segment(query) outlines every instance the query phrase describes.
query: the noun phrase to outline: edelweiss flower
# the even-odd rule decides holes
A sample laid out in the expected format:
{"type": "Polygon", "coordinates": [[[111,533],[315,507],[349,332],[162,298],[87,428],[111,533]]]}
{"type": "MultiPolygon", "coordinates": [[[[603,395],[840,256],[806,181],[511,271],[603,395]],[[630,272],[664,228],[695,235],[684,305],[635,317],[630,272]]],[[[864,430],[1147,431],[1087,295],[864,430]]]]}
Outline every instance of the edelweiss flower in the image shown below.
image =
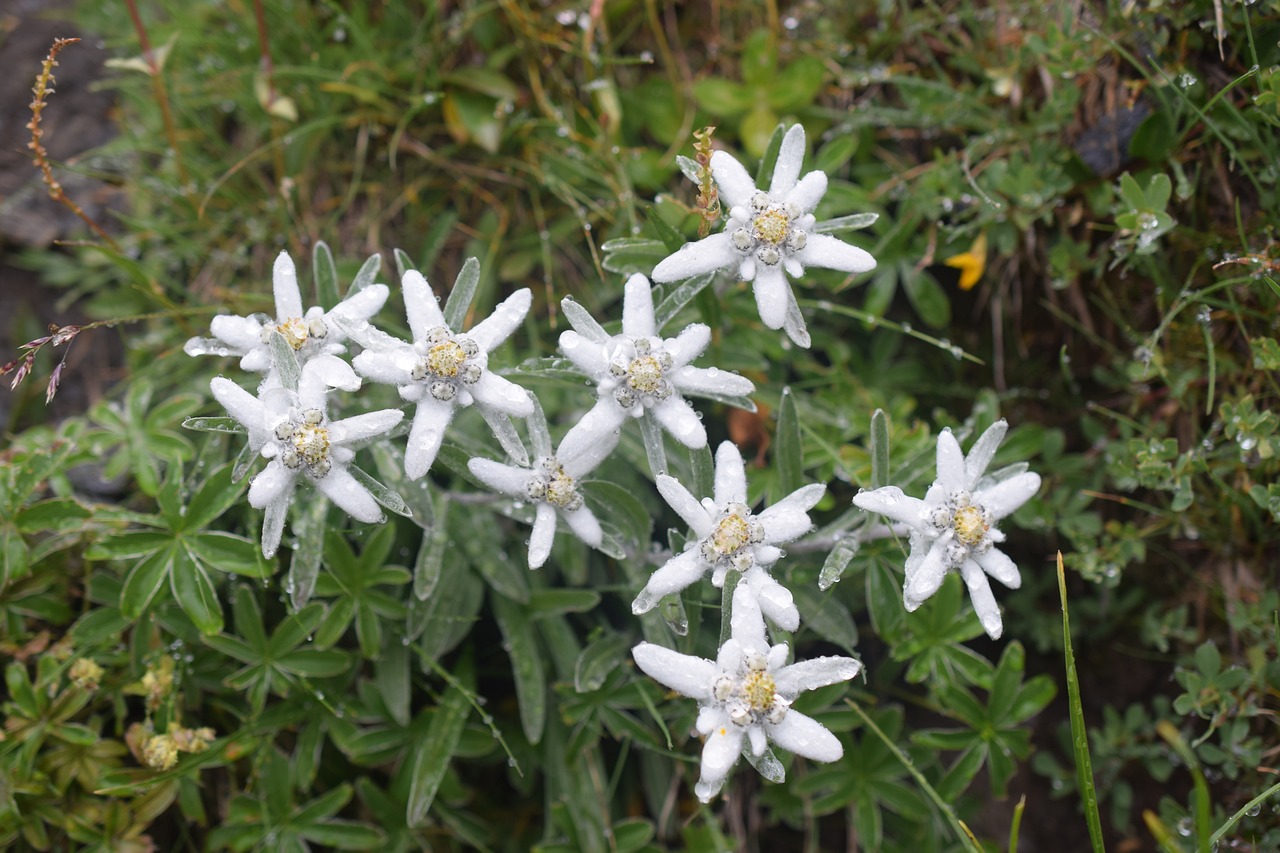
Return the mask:
{"type": "Polygon", "coordinates": [[[754,392],[754,383],[736,374],[716,368],[697,368],[688,365],[710,345],[710,329],[704,324],[690,324],[675,339],[658,338],[651,287],[645,276],[636,274],[626,282],[621,334],[610,337],[598,326],[587,327],[582,321],[575,323],[573,314],[567,315],[574,328],[560,334],[560,348],[576,367],[597,383],[596,426],[602,433],[616,431],[629,414],[632,418],[651,417],[688,448],[705,447],[708,437],[699,417],[682,394],[744,396],[754,392]]]}
{"type": "Polygon", "coordinates": [[[783,329],[799,345],[808,347],[809,340],[786,275],[801,277],[808,265],[852,273],[867,272],[877,265],[869,253],[826,234],[816,233],[813,212],[827,189],[827,176],[814,170],[798,180],[805,152],[804,128],[798,124],[790,128],[782,141],[768,192],[758,190],[745,168],[726,151],[714,151],[709,163],[720,194],[730,211],[724,231],[683,247],[654,267],[652,278],[658,282],[676,281],[722,268],[736,268],[742,280],[753,281],[758,310],[766,328],[783,329]]]}
{"type": "Polygon", "coordinates": [[[265,510],[262,551],[268,559],[277,551],[287,511],[299,479],[308,481],[351,516],[366,523],[386,520],[370,492],[346,469],[355,453],[348,445],[388,432],[402,419],[404,413],[393,408],[334,421],[327,419],[325,394],[327,385],[354,391],[361,384],[349,365],[334,356],[317,356],[303,367],[297,393],[278,386],[265,390],[258,398],[224,377],[212,379],[211,390],[230,415],[248,429],[250,446],[272,461],[251,482],[248,496],[251,506],[265,510]]]}
{"type": "Polygon", "coordinates": [[[383,335],[369,340],[372,347],[359,354],[352,363],[359,372],[373,381],[397,385],[402,399],[418,403],[405,454],[405,468],[409,479],[418,479],[430,469],[440,449],[444,435],[457,406],[477,405],[487,416],[494,412],[526,418],[533,413],[533,403],[525,390],[488,370],[488,354],[508,337],[523,320],[531,304],[531,292],[527,288],[517,291],[495,308],[493,313],[466,333],[454,333],[447,326],[436,297],[424,277],[414,269],[404,273],[403,286],[407,314],[414,341],[410,344],[383,335]]]}
{"type": "Polygon", "coordinates": [[[793,753],[821,762],[837,761],[844,753],[840,741],[820,723],[790,707],[799,693],[854,678],[861,669],[861,663],[853,658],[832,656],[784,665],[788,654],[787,644],[767,645],[760,612],[749,591],[740,585],[733,594],[732,637],[722,646],[715,662],[644,642],[632,649],[638,667],[658,682],[701,703],[695,729],[706,738],[702,754],[701,777],[694,790],[701,801],[707,802],[720,790],[728,773],[746,746],[758,757],[764,754],[768,740],[793,753]]]}
{"type": "Polygon", "coordinates": [[[275,372],[270,346],[270,334],[278,330],[295,351],[300,365],[319,355],[335,355],[344,351],[345,332],[333,321],[336,315],[355,321],[366,320],[382,308],[390,292],[385,284],[372,284],[347,298],[328,312],[317,305],[304,311],[294,263],[287,252],[280,252],[272,269],[276,309],[275,322],[265,315],[244,316],[220,315],[211,320],[212,338],[191,338],[183,348],[188,355],[241,356],[241,368],[248,371],[268,373],[268,385],[275,372]]]}
{"type": "Polygon", "coordinates": [[[603,540],[603,531],[591,510],[586,507],[578,490],[578,481],[603,461],[617,444],[617,433],[600,435],[591,423],[591,412],[566,433],[557,452],[553,453],[539,412],[528,422],[537,458],[531,467],[509,465],[482,458],[472,458],[467,466],[474,475],[493,490],[536,503],[536,515],[529,543],[528,561],[530,569],[539,569],[549,557],[557,526],[557,514],[561,515],[577,537],[592,547],[599,547],[603,540]]]}
{"type": "Polygon", "coordinates": [[[722,587],[728,571],[742,572],[743,586],[748,587],[764,613],[781,628],[794,632],[800,619],[791,593],[777,582],[764,567],[774,564],[782,554],[777,545],[796,539],[812,527],[807,513],[825,493],[825,486],[817,483],[799,489],[755,516],[748,507],[745,468],[741,454],[732,442],[723,442],[716,453],[714,497],[699,501],[673,477],[661,474],[655,479],[660,493],[699,538],[654,573],[631,607],[637,615],[651,610],[661,597],[685,589],[710,570],[714,586],[722,587]]]}
{"type": "Polygon", "coordinates": [[[968,587],[975,611],[990,638],[999,639],[1003,630],[1000,612],[986,576],[990,575],[1009,588],[1018,589],[1022,579],[1014,562],[994,546],[1007,538],[994,525],[1028,501],[1040,489],[1040,476],[1025,471],[1025,466],[1015,466],[996,478],[983,476],[1009,426],[1005,420],[999,420],[978,437],[966,458],[949,428],[938,435],[936,479],[922,500],[907,496],[897,487],[889,486],[856,495],[852,501],[862,509],[878,513],[910,526],[910,551],[905,568],[904,601],[908,611],[914,611],[939,588],[948,571],[958,571],[968,587]]]}

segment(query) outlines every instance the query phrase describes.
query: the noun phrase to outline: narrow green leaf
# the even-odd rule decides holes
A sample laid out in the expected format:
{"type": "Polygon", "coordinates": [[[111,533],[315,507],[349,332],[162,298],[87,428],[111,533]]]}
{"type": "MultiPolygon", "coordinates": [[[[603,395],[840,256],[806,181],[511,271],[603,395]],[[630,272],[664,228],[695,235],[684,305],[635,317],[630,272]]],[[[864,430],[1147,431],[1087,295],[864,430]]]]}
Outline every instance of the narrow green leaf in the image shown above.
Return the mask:
{"type": "Polygon", "coordinates": [[[826,591],[841,579],[849,564],[857,553],[859,543],[856,537],[849,536],[837,543],[827,557],[820,572],[818,583],[819,591],[826,591]]]}
{"type": "Polygon", "coordinates": [[[1057,574],[1062,609],[1065,669],[1067,682],[1070,721],[1077,774],[1078,789],[1081,797],[1092,849],[1096,853],[1105,853],[1105,848],[1091,762],[1087,728],[1084,717],[1070,631],[1064,566],[1061,552],[1057,554],[1057,574]]]}
{"type": "Polygon", "coordinates": [[[120,608],[123,615],[132,621],[137,619],[147,607],[163,584],[173,566],[178,548],[177,543],[171,543],[168,547],[161,549],[138,563],[129,571],[121,591],[120,608]]]}
{"type": "Polygon", "coordinates": [[[865,229],[875,223],[879,218],[879,214],[869,212],[838,217],[815,224],[813,231],[817,233],[832,233],[853,230],[865,229]]]}
{"type": "Polygon", "coordinates": [[[786,125],[780,123],[775,128],[764,147],[763,152],[755,178],[755,186],[760,187],[766,187],[774,170],[782,141],[788,128],[786,125]]]}
{"type": "Polygon", "coordinates": [[[414,593],[418,600],[425,600],[430,596],[439,581],[449,540],[448,519],[450,504],[446,493],[441,491],[438,498],[439,505],[434,508],[434,520],[431,527],[424,531],[424,537],[418,552],[414,568],[413,585],[414,593]]]}
{"type": "Polygon", "coordinates": [[[295,351],[280,332],[272,330],[269,336],[269,344],[271,351],[273,364],[277,369],[282,388],[297,392],[300,378],[300,368],[295,351]]]}
{"type": "Polygon", "coordinates": [[[402,279],[404,275],[407,271],[417,269],[411,257],[406,252],[396,247],[393,251],[393,255],[397,269],[398,277],[402,279]]]}
{"type": "Polygon", "coordinates": [[[603,685],[608,676],[623,664],[631,643],[630,638],[623,634],[611,634],[590,644],[582,650],[576,661],[574,671],[574,688],[579,693],[587,693],[596,691],[603,685]]]}
{"type": "Polygon", "coordinates": [[[345,297],[349,298],[375,283],[382,264],[381,254],[374,254],[367,258],[358,271],[345,297]]]}
{"type": "Polygon", "coordinates": [[[394,513],[412,519],[413,513],[404,500],[399,494],[388,487],[357,466],[349,465],[348,470],[356,480],[368,490],[378,504],[394,513]]]}
{"type": "Polygon", "coordinates": [[[313,248],[312,257],[312,268],[317,304],[327,309],[334,307],[339,301],[338,284],[338,273],[331,250],[324,241],[317,241],[313,248]]]}
{"type": "Polygon", "coordinates": [[[401,726],[409,726],[411,709],[410,648],[397,633],[388,631],[380,654],[374,663],[374,670],[379,691],[385,704],[393,719],[401,726]]]}
{"type": "MultiPolygon", "coordinates": [[[[652,205],[646,211],[646,219],[658,234],[660,240],[667,253],[673,253],[680,249],[686,242],[683,236],[664,219],[658,212],[657,205],[652,205]]],[[[697,183],[696,176],[689,179],[697,183]]],[[[686,177],[690,176],[686,172],[686,177]]]]}
{"type": "Polygon", "coordinates": [[[889,426],[888,417],[884,410],[877,408],[872,414],[870,428],[869,448],[872,466],[871,475],[871,486],[874,489],[890,485],[890,457],[889,426]]]}
{"type": "Polygon", "coordinates": [[[329,500],[318,498],[295,508],[294,531],[297,536],[297,547],[293,550],[285,586],[293,608],[299,610],[306,606],[313,594],[324,552],[325,534],[325,521],[329,507],[329,500]]]}
{"type": "Polygon", "coordinates": [[[778,479],[779,494],[773,497],[775,502],[799,488],[803,485],[802,440],[796,402],[790,388],[784,386],[780,402],[774,452],[778,479]]]}
{"type": "Polygon", "coordinates": [[[195,431],[203,431],[236,434],[242,434],[247,433],[247,429],[232,417],[190,417],[185,419],[182,424],[184,428],[195,431]]]}
{"type": "Polygon", "coordinates": [[[501,595],[491,597],[498,624],[504,638],[504,645],[512,661],[517,697],[523,730],[530,743],[536,744],[541,740],[545,725],[546,709],[546,681],[542,658],[531,623],[521,605],[501,595]]]}
{"type": "Polygon", "coordinates": [[[186,511],[181,517],[182,530],[200,530],[208,526],[239,500],[243,491],[243,485],[234,481],[232,465],[228,463],[215,468],[187,502],[186,511]]]}
{"type": "Polygon", "coordinates": [[[446,326],[455,333],[460,331],[473,301],[480,279],[480,265],[478,259],[471,257],[466,260],[456,278],[443,312],[446,326]]]}
{"type": "Polygon", "coordinates": [[[175,561],[170,577],[171,592],[184,612],[202,634],[215,634],[221,631],[224,623],[222,610],[213,584],[200,560],[187,549],[183,557],[175,561]]]}
{"type": "Polygon", "coordinates": [[[659,303],[655,308],[655,320],[657,328],[661,330],[669,322],[687,305],[708,287],[715,278],[715,271],[694,276],[684,281],[664,298],[659,303]]]}
{"type": "Polygon", "coordinates": [[[469,711],[469,704],[461,689],[452,684],[445,692],[425,734],[413,750],[416,755],[408,801],[406,820],[410,827],[424,826],[429,811],[457,748],[469,711]]]}

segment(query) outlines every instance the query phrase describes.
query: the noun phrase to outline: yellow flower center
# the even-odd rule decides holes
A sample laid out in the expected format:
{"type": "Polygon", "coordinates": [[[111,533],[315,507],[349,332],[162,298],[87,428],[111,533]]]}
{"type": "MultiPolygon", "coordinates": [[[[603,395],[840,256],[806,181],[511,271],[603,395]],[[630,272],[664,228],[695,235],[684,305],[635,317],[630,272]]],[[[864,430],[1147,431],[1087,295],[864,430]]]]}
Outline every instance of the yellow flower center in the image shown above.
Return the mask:
{"type": "Polygon", "coordinates": [[[437,376],[444,378],[455,378],[468,357],[462,347],[456,342],[450,340],[431,346],[426,357],[426,364],[429,371],[437,376]]]}
{"type": "Polygon", "coordinates": [[[297,352],[307,341],[309,336],[308,325],[302,318],[290,318],[281,323],[276,325],[276,330],[280,332],[292,348],[297,352]]]}
{"type": "Polygon", "coordinates": [[[663,369],[658,359],[653,356],[643,356],[632,360],[627,369],[627,383],[633,390],[649,393],[655,392],[661,387],[663,376],[663,369]]]}
{"type": "Polygon", "coordinates": [[[785,212],[777,208],[769,208],[757,215],[752,221],[753,230],[758,239],[774,245],[781,244],[786,238],[790,229],[790,221],[785,212]]]}
{"type": "Polygon", "coordinates": [[[574,479],[566,473],[562,467],[557,464],[547,484],[545,498],[550,504],[565,508],[575,501],[576,493],[574,479]]]}
{"type": "Polygon", "coordinates": [[[765,711],[770,709],[773,705],[776,692],[776,683],[773,677],[766,671],[752,671],[742,681],[742,695],[748,706],[755,711],[765,711]]]}
{"type": "Polygon", "coordinates": [[[308,466],[314,466],[327,458],[330,447],[330,441],[327,429],[322,426],[309,424],[303,424],[295,428],[290,438],[293,445],[299,456],[308,466]]]}
{"type": "Polygon", "coordinates": [[[957,539],[964,544],[972,547],[980,543],[988,530],[989,526],[981,509],[971,504],[966,504],[955,511],[953,522],[953,526],[957,539]]]}
{"type": "Polygon", "coordinates": [[[750,528],[746,519],[737,513],[726,515],[717,525],[711,536],[711,545],[715,552],[722,556],[728,555],[737,551],[749,543],[750,539],[750,528]]]}

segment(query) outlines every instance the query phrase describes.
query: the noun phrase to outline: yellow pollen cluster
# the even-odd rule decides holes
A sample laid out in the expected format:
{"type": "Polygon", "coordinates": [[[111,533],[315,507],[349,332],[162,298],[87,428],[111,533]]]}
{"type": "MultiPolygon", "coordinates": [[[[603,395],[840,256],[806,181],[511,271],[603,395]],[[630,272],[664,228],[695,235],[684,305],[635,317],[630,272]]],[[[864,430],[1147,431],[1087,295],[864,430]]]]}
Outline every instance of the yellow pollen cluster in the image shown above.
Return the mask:
{"type": "Polygon", "coordinates": [[[730,514],[719,522],[711,537],[711,545],[715,552],[723,556],[736,552],[750,542],[750,529],[747,521],[739,514],[730,514]]]}
{"type": "Polygon", "coordinates": [[[167,770],[176,765],[178,758],[178,750],[173,738],[167,735],[154,735],[147,740],[143,747],[142,757],[147,766],[159,770],[167,770]]]}
{"type": "Polygon", "coordinates": [[[429,350],[426,357],[426,365],[429,371],[435,375],[444,378],[455,378],[468,357],[462,347],[457,343],[451,340],[433,345],[429,350]]]}
{"type": "Polygon", "coordinates": [[[546,487],[546,500],[552,504],[564,508],[571,504],[576,496],[575,486],[573,478],[567,474],[561,466],[556,467],[546,487]]]}
{"type": "Polygon", "coordinates": [[[790,229],[790,222],[785,212],[775,208],[770,208],[757,215],[752,222],[753,229],[757,238],[770,244],[777,245],[785,241],[790,229]]]}
{"type": "Polygon", "coordinates": [[[965,545],[974,546],[980,543],[987,532],[989,528],[982,511],[978,507],[967,504],[955,510],[953,526],[957,539],[965,545]]]}
{"type": "Polygon", "coordinates": [[[69,675],[75,685],[83,689],[92,691],[97,689],[100,681],[104,674],[104,669],[94,661],[88,658],[79,658],[70,666],[69,675]]]}
{"type": "Polygon", "coordinates": [[[774,678],[766,671],[752,671],[742,681],[742,694],[748,706],[754,711],[765,711],[770,709],[773,705],[776,692],[776,684],[774,678]]]}
{"type": "Polygon", "coordinates": [[[661,386],[663,375],[663,371],[658,359],[652,356],[642,356],[631,361],[627,369],[627,384],[636,391],[652,393],[658,390],[661,386]]]}
{"type": "Polygon", "coordinates": [[[314,466],[328,457],[330,446],[330,441],[327,429],[322,426],[309,424],[304,424],[296,427],[290,439],[300,458],[310,466],[314,466]]]}
{"type": "Polygon", "coordinates": [[[276,328],[295,351],[300,350],[309,338],[308,324],[302,318],[289,318],[285,322],[278,324],[276,328]]]}

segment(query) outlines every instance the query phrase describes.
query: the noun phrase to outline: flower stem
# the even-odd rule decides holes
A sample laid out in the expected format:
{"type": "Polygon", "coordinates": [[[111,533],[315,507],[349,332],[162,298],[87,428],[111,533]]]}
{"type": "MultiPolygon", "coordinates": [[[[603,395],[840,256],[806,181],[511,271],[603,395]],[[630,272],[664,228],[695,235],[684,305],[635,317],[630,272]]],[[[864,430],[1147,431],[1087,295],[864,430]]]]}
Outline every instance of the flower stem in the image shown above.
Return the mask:
{"type": "Polygon", "coordinates": [[[134,0],[124,0],[138,36],[143,58],[149,69],[155,98],[160,109],[167,142],[173,154],[180,184],[185,189],[188,182],[188,177],[181,155],[176,128],[162,75],[162,70],[152,49],[145,25],[139,13],[134,0]]]}

